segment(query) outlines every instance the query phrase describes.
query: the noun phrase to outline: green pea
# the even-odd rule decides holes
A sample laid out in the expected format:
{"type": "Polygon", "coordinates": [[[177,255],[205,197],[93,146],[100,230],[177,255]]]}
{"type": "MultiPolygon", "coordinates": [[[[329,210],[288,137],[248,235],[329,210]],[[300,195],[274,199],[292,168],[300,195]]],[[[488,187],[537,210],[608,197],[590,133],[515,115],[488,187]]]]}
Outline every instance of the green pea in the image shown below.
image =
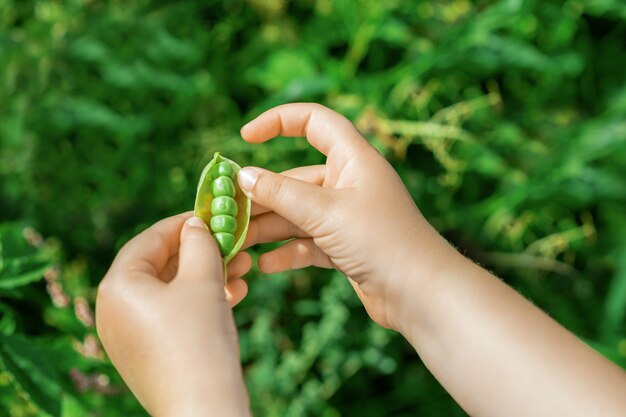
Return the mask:
{"type": "Polygon", "coordinates": [[[211,205],[211,214],[216,215],[226,214],[235,217],[238,212],[238,208],[236,202],[233,197],[223,196],[213,198],[211,205]]]}
{"type": "Polygon", "coordinates": [[[235,218],[229,215],[214,215],[210,220],[210,228],[212,232],[217,233],[221,232],[228,233],[235,233],[237,229],[237,223],[235,218]]]}
{"type": "Polygon", "coordinates": [[[225,162],[220,162],[213,167],[211,171],[211,176],[212,174],[213,178],[217,178],[223,176],[229,177],[229,178],[233,179],[233,175],[234,173],[233,169],[229,163],[225,162]]]}
{"type": "Polygon", "coordinates": [[[233,249],[235,245],[235,239],[233,234],[220,232],[213,235],[217,243],[222,256],[225,256],[230,253],[233,249]]]}
{"type": "Polygon", "coordinates": [[[211,186],[211,190],[213,197],[226,196],[231,197],[235,197],[235,187],[231,179],[227,177],[217,177],[213,182],[211,186]]]}
{"type": "Polygon", "coordinates": [[[205,222],[209,228],[219,247],[225,266],[237,254],[244,243],[249,224],[251,209],[251,202],[239,187],[236,177],[241,168],[238,164],[216,152],[213,158],[203,169],[198,185],[194,207],[194,214],[205,222]]]}

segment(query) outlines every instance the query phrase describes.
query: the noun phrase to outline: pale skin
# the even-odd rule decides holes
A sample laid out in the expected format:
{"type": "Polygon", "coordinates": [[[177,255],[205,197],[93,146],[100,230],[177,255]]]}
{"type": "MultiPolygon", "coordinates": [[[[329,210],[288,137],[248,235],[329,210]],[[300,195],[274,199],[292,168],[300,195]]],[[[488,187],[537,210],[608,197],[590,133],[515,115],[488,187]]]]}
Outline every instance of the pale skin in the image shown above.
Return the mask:
{"type": "MultiPolygon", "coordinates": [[[[605,359],[497,278],[457,252],[426,222],[394,170],[344,117],[318,104],[294,103],[270,109],[242,128],[242,138],[251,143],[262,143],[278,135],[290,137],[305,136],[311,145],[327,156],[326,165],[301,167],[279,174],[255,167],[245,167],[239,174],[239,184],[253,202],[253,217],[244,248],[260,243],[289,240],[283,246],[259,257],[259,268],[267,274],[314,265],[343,271],[374,322],[399,332],[412,344],[423,362],[460,405],[472,416],[626,416],[626,373],[605,359]]],[[[206,228],[183,226],[189,213],[162,221],[133,239],[121,250],[98,290],[97,311],[98,331],[114,365],[145,408],[155,416],[192,415],[250,416],[250,412],[238,356],[236,333],[230,308],[244,297],[248,289],[241,277],[252,266],[248,254],[240,253],[229,265],[229,281],[224,291],[219,253],[206,228]]]]}
{"type": "Polygon", "coordinates": [[[99,287],[96,305],[96,322],[99,335],[110,358],[129,387],[148,412],[155,416],[189,416],[208,415],[241,416],[250,415],[239,357],[236,331],[230,307],[239,302],[247,292],[247,286],[241,278],[251,267],[251,257],[245,253],[239,254],[232,260],[228,269],[228,283],[225,288],[222,262],[217,245],[201,220],[186,213],[160,221],[128,242],[120,251],[99,287]]]}

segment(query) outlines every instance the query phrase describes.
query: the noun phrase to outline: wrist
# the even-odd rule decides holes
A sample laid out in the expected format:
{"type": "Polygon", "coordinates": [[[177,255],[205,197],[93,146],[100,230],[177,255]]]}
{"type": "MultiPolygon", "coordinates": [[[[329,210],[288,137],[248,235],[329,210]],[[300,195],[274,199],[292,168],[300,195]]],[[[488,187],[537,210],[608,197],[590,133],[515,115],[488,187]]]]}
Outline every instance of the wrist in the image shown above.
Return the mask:
{"type": "MultiPolygon", "coordinates": [[[[160,403],[153,414],[156,417],[172,417],[203,416],[250,417],[251,415],[248,396],[240,369],[226,372],[224,368],[213,370],[214,377],[209,380],[205,378],[194,378],[192,374],[183,382],[169,388],[167,395],[161,397],[160,403]]],[[[199,370],[200,374],[208,375],[212,370],[199,370]]]]}
{"type": "Polygon", "coordinates": [[[467,264],[472,262],[460,253],[433,229],[431,234],[427,234],[428,238],[424,238],[425,234],[418,234],[419,238],[413,239],[412,243],[406,246],[404,255],[398,259],[398,266],[391,271],[395,281],[391,287],[388,296],[388,307],[387,316],[392,329],[396,330],[411,342],[433,325],[433,314],[436,310],[435,304],[440,296],[445,295],[447,286],[450,285],[450,277],[458,275],[457,271],[467,268],[467,264]]]}
{"type": "Polygon", "coordinates": [[[178,403],[162,411],[152,414],[156,417],[187,417],[210,416],[239,417],[251,417],[252,415],[249,407],[249,403],[247,397],[244,399],[238,399],[238,402],[234,402],[223,399],[218,402],[208,402],[204,400],[192,401],[181,399],[178,403]]]}
{"type": "Polygon", "coordinates": [[[166,413],[154,414],[155,417],[190,417],[209,416],[232,417],[252,417],[252,413],[248,410],[226,409],[218,407],[204,407],[195,405],[192,407],[183,407],[179,409],[178,408],[170,412],[166,413]]]}

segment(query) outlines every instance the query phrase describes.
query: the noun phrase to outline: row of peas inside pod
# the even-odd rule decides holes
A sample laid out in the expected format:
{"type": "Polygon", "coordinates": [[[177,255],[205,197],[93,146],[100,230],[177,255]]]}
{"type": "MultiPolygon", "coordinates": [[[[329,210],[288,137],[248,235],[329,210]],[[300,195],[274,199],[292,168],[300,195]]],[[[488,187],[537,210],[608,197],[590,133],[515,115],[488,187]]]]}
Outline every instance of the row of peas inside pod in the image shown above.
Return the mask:
{"type": "Polygon", "coordinates": [[[208,226],[218,245],[225,265],[238,253],[245,240],[250,218],[251,202],[238,186],[237,175],[241,168],[237,163],[220,155],[217,151],[213,158],[203,170],[198,184],[194,209],[194,215],[202,219],[208,226]]]}

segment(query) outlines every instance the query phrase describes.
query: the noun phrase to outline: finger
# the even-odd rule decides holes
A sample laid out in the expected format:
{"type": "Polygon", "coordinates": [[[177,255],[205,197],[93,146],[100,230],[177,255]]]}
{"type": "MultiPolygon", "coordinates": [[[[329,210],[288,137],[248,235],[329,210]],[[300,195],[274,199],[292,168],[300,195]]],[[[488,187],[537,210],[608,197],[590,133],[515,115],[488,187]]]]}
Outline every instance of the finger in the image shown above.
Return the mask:
{"type": "Polygon", "coordinates": [[[252,259],[250,255],[246,252],[240,252],[228,263],[227,267],[227,271],[228,281],[242,276],[249,272],[252,266],[252,259]]]}
{"type": "Polygon", "coordinates": [[[273,242],[285,240],[293,238],[306,238],[311,237],[293,224],[274,212],[268,212],[254,217],[250,222],[247,235],[243,245],[243,250],[255,244],[273,242]]]}
{"type": "MultiPolygon", "coordinates": [[[[239,277],[247,273],[251,269],[252,263],[251,256],[245,252],[240,252],[229,262],[227,270],[228,272],[228,279],[239,277]]],[[[159,279],[164,282],[170,282],[176,275],[178,268],[179,258],[178,253],[170,257],[167,263],[158,276],[159,279]]]]}
{"type": "Polygon", "coordinates": [[[254,216],[264,213],[271,211],[269,209],[258,204],[254,202],[252,202],[251,209],[251,216],[254,216]]]}
{"type": "Polygon", "coordinates": [[[252,258],[247,252],[241,252],[235,256],[228,265],[227,272],[228,270],[228,281],[224,289],[225,289],[226,298],[232,307],[238,304],[246,295],[248,291],[247,283],[240,277],[251,270],[252,262],[252,258]]]}
{"type": "Polygon", "coordinates": [[[333,265],[328,256],[319,249],[312,239],[294,239],[279,248],[264,254],[259,257],[258,264],[261,271],[265,273],[273,273],[280,272],[292,269],[300,269],[309,266],[316,266],[326,268],[333,268],[333,265]]]}
{"type": "Polygon", "coordinates": [[[175,280],[197,281],[209,280],[222,286],[224,277],[223,272],[223,262],[217,244],[204,223],[199,217],[191,217],[186,221],[181,233],[178,271],[175,280]]]}
{"type": "MultiPolygon", "coordinates": [[[[158,276],[166,265],[170,257],[178,252],[180,243],[180,234],[181,228],[185,221],[192,216],[192,212],[188,212],[167,218],[156,223],[132,239],[121,248],[113,263],[112,268],[118,268],[128,271],[132,271],[143,272],[154,276],[158,276]]],[[[124,274],[117,274],[120,276],[127,276],[124,274]]]]}
{"type": "MultiPolygon", "coordinates": [[[[323,185],[326,169],[325,165],[313,165],[311,166],[306,166],[298,167],[284,171],[281,174],[286,176],[313,184],[321,186],[323,185]]],[[[251,210],[251,215],[254,216],[270,211],[268,208],[259,205],[253,202],[251,210]]]]}
{"type": "Polygon", "coordinates": [[[337,158],[342,165],[349,160],[358,148],[367,143],[355,127],[348,119],[324,106],[313,103],[292,103],[275,107],[263,113],[241,128],[241,134],[244,140],[253,143],[261,143],[279,135],[290,137],[299,137],[306,136],[311,145],[327,156],[337,158]]]}
{"type": "Polygon", "coordinates": [[[310,235],[314,235],[316,225],[324,214],[320,210],[328,211],[331,203],[330,194],[333,190],[315,185],[256,167],[245,167],[239,172],[238,181],[243,192],[253,201],[277,213],[310,235]]]}
{"type": "Polygon", "coordinates": [[[319,165],[302,166],[290,169],[282,172],[281,174],[291,178],[310,183],[319,186],[323,185],[324,180],[326,171],[326,166],[322,164],[317,164],[319,165]]]}
{"type": "Polygon", "coordinates": [[[238,278],[231,281],[226,284],[225,289],[226,299],[232,307],[233,307],[243,300],[247,294],[248,290],[247,284],[242,278],[238,278]]]}

